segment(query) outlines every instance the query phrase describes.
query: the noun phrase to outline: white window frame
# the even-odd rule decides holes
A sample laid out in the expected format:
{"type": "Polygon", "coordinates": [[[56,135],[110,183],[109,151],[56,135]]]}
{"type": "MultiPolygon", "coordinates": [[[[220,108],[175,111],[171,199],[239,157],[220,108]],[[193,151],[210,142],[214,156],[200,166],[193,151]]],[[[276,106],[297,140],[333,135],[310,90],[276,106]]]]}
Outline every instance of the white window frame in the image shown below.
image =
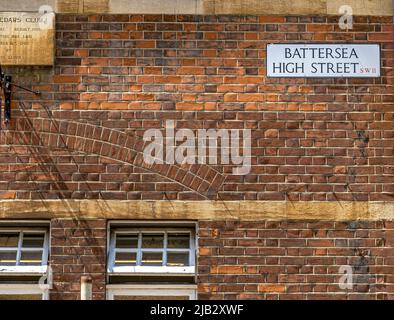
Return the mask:
{"type": "Polygon", "coordinates": [[[122,275],[148,275],[146,274],[164,275],[194,276],[196,271],[196,241],[195,230],[185,227],[177,228],[173,226],[169,227],[163,227],[155,228],[149,227],[111,228],[110,232],[110,236],[108,260],[108,274],[113,275],[119,274],[122,275]],[[115,256],[117,252],[135,252],[137,255],[137,263],[141,261],[141,256],[143,251],[150,252],[163,252],[163,266],[115,266],[115,256]],[[190,241],[189,248],[179,249],[167,249],[167,235],[170,233],[188,233],[190,236],[190,241]],[[143,249],[141,248],[142,234],[151,233],[157,234],[160,233],[164,233],[164,241],[163,248],[157,249],[149,248],[143,249]],[[166,256],[165,252],[189,252],[189,266],[180,267],[170,266],[165,266],[166,262],[166,256]],[[138,234],[138,248],[134,249],[116,249],[115,247],[117,234],[138,234]]]}
{"type": "Polygon", "coordinates": [[[42,296],[42,300],[49,300],[49,285],[37,284],[0,284],[0,295],[32,295],[32,294],[36,295],[40,295],[42,296]]]}
{"type": "Polygon", "coordinates": [[[151,285],[137,285],[107,285],[107,300],[114,300],[115,295],[116,296],[164,296],[170,299],[172,295],[173,296],[188,296],[190,300],[197,300],[197,285],[161,285],[157,284],[151,285]]]}
{"type": "Polygon", "coordinates": [[[0,252],[9,251],[17,251],[16,263],[17,265],[7,266],[0,266],[0,275],[4,275],[8,274],[13,275],[45,274],[47,271],[48,264],[49,242],[49,232],[47,228],[31,227],[22,228],[8,227],[0,228],[0,233],[19,233],[18,247],[0,247],[0,252]],[[20,260],[22,251],[39,251],[41,250],[43,251],[41,265],[31,266],[23,266],[19,265],[20,260]],[[30,233],[44,233],[44,244],[42,248],[26,248],[22,246],[23,236],[23,232],[30,233]]]}

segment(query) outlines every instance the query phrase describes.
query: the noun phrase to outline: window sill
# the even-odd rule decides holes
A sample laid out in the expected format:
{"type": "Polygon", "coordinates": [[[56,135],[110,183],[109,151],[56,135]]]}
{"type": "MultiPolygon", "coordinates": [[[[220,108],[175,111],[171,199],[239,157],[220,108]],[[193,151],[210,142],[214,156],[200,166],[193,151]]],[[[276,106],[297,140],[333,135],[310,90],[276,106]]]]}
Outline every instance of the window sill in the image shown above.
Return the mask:
{"type": "Polygon", "coordinates": [[[0,295],[6,296],[9,295],[18,295],[22,296],[29,295],[40,295],[42,296],[42,300],[49,300],[49,293],[50,285],[46,284],[21,284],[17,283],[19,284],[0,284],[0,295]]]}
{"type": "Polygon", "coordinates": [[[189,267],[140,267],[142,266],[133,267],[127,266],[129,267],[114,267],[107,272],[111,275],[141,275],[158,274],[167,275],[165,274],[186,276],[195,275],[195,266],[189,267]]]}
{"type": "Polygon", "coordinates": [[[126,284],[122,285],[107,285],[107,300],[113,300],[117,297],[128,296],[141,296],[152,297],[163,296],[170,300],[174,296],[187,296],[189,300],[193,300],[197,299],[197,285],[171,285],[153,284],[149,285],[139,284],[126,284]]]}
{"type": "Polygon", "coordinates": [[[0,275],[4,275],[8,274],[15,275],[19,275],[38,274],[45,274],[47,271],[47,266],[0,266],[0,275]]]}

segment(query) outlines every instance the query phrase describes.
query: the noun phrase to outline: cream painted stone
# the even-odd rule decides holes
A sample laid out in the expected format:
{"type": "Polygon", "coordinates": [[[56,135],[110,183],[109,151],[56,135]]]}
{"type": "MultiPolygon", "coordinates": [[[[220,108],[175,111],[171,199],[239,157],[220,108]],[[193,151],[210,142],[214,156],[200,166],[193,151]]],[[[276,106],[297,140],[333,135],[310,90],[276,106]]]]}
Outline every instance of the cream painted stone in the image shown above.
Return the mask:
{"type": "Polygon", "coordinates": [[[106,12],[110,12],[109,7],[109,0],[83,0],[83,13],[87,13],[106,12]]]}
{"type": "Polygon", "coordinates": [[[232,1],[224,0],[203,0],[204,4],[204,14],[255,14],[253,15],[266,14],[326,14],[326,0],[294,0],[290,1],[286,0],[277,0],[273,1],[269,0],[230,0],[232,1]]]}
{"type": "Polygon", "coordinates": [[[37,219],[60,218],[94,219],[98,218],[107,219],[135,219],[164,220],[168,219],[205,220],[284,220],[288,219],[301,220],[329,220],[333,221],[354,220],[394,220],[394,202],[305,202],[267,201],[128,201],[106,200],[4,200],[0,202],[0,219],[32,218],[37,219]]]}
{"type": "Polygon", "coordinates": [[[82,6],[83,2],[82,1],[84,0],[57,0],[57,4],[58,12],[61,13],[77,13],[81,11],[82,6]]]}
{"type": "Polygon", "coordinates": [[[334,204],[330,202],[319,202],[317,206],[315,205],[309,206],[304,202],[296,202],[294,203],[287,203],[286,211],[289,219],[309,219],[316,220],[314,219],[331,220],[352,220],[365,219],[369,220],[368,203],[366,202],[342,202],[334,204]],[[318,211],[316,210],[318,207],[318,211]]]}
{"type": "Polygon", "coordinates": [[[368,205],[368,209],[372,220],[376,220],[380,217],[387,217],[387,219],[394,220],[393,215],[394,217],[394,206],[392,202],[369,202],[368,205]]]}
{"type": "Polygon", "coordinates": [[[327,14],[338,15],[338,9],[343,5],[349,5],[353,11],[353,15],[374,15],[378,16],[383,15],[381,16],[393,15],[393,7],[394,2],[391,0],[345,0],[347,1],[339,0],[327,0],[327,14]]]}
{"type": "Polygon", "coordinates": [[[58,0],[12,0],[8,1],[4,0],[0,0],[0,11],[25,11],[38,12],[41,5],[48,5],[52,7],[55,12],[57,11],[57,7],[56,4],[58,0]]]}
{"type": "Polygon", "coordinates": [[[143,13],[148,14],[243,14],[266,15],[274,14],[283,15],[324,14],[338,15],[338,9],[341,5],[346,4],[352,6],[355,15],[377,15],[388,16],[393,14],[393,2],[390,0],[349,0],[345,1],[341,0],[264,0],[28,0],[15,0],[11,1],[0,1],[0,11],[37,11],[41,4],[46,4],[51,5],[58,13],[122,13],[139,14],[143,13]]]}
{"type": "Polygon", "coordinates": [[[131,13],[160,14],[202,14],[203,2],[200,0],[109,0],[109,7],[111,13],[122,13],[126,12],[131,13]]]}

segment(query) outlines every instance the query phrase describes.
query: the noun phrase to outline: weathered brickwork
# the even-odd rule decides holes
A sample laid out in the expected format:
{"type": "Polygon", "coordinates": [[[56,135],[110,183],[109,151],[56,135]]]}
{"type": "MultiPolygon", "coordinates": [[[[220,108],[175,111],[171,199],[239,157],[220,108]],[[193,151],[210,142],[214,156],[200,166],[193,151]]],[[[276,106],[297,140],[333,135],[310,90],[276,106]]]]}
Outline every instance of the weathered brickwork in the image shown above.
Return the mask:
{"type": "MultiPolygon", "coordinates": [[[[252,221],[218,221],[206,220],[199,222],[198,241],[198,299],[205,299],[394,299],[394,272],[393,261],[394,223],[389,221],[307,221],[303,220],[273,221],[266,220],[252,221]],[[353,288],[343,289],[338,285],[343,274],[340,266],[351,266],[353,273],[353,288]]],[[[88,220],[54,219],[51,224],[51,249],[50,264],[53,271],[53,287],[50,294],[50,299],[79,299],[81,275],[91,275],[93,280],[93,297],[100,300],[105,298],[106,252],[106,220],[88,220]]]]}
{"type": "Polygon", "coordinates": [[[11,69],[11,73],[17,74],[16,80],[42,92],[39,98],[23,92],[16,93],[11,130],[1,132],[0,163],[0,199],[72,198],[159,199],[199,199],[214,198],[226,200],[339,200],[360,201],[393,200],[393,121],[392,22],[390,17],[355,17],[354,28],[346,32],[338,28],[338,17],[228,16],[114,15],[73,15],[59,14],[57,18],[57,43],[56,64],[54,68],[11,69]],[[141,155],[135,159],[133,153],[119,152],[126,142],[126,136],[134,140],[127,150],[142,151],[141,137],[148,128],[163,128],[166,120],[175,120],[177,128],[250,128],[252,132],[252,170],[248,176],[233,176],[228,166],[211,166],[187,168],[170,167],[141,168],[141,155]],[[380,43],[382,50],[382,77],[373,79],[270,79],[265,77],[265,50],[267,42],[327,42],[380,43]]]}
{"type": "Polygon", "coordinates": [[[49,264],[52,269],[53,275],[53,286],[50,291],[50,300],[80,300],[80,290],[81,276],[86,275],[91,276],[93,285],[93,300],[101,300],[105,299],[106,268],[106,220],[101,220],[55,219],[51,221],[51,251],[49,264]]]}
{"type": "MultiPolygon", "coordinates": [[[[68,199],[85,200],[152,200],[160,203],[201,200],[235,201],[229,210],[224,202],[220,211],[228,211],[232,221],[204,216],[199,228],[198,286],[200,299],[320,299],[394,299],[393,243],[394,227],[392,222],[377,219],[372,209],[368,221],[355,220],[347,222],[333,221],[287,221],[286,210],[281,208],[281,218],[275,217],[275,209],[265,216],[276,221],[243,217],[243,222],[230,210],[246,200],[261,201],[281,201],[289,206],[298,201],[333,203],[347,201],[346,212],[353,203],[392,202],[394,198],[394,111],[393,34],[392,17],[355,16],[352,30],[341,30],[335,16],[137,15],[87,15],[57,14],[55,67],[6,68],[16,82],[42,92],[38,97],[15,88],[10,129],[0,131],[0,202],[9,203],[13,200],[37,200],[45,206],[51,199],[63,204],[62,212],[67,211],[68,199]],[[250,174],[234,176],[230,165],[147,165],[142,159],[144,131],[153,128],[164,129],[166,120],[174,120],[176,128],[252,129],[252,164],[250,174]],[[378,78],[290,78],[266,78],[265,64],[267,43],[377,43],[381,45],[382,76],[378,78]],[[354,290],[343,291],[338,286],[340,265],[351,265],[356,273],[354,290]]],[[[81,275],[92,275],[94,299],[105,299],[106,242],[105,202],[97,216],[100,220],[66,219],[52,219],[50,264],[54,273],[54,286],[50,294],[50,299],[78,299],[81,275]]],[[[145,203],[151,216],[174,220],[171,209],[165,218],[160,208],[145,203]]],[[[52,211],[32,210],[31,218],[47,217],[52,211]]],[[[20,203],[20,214],[26,219],[26,208],[20,203]]],[[[75,202],[69,216],[79,211],[75,202]]],[[[89,212],[89,204],[84,203],[83,212],[89,212]]],[[[259,213],[257,204],[250,214],[259,213]]],[[[0,206],[0,216],[7,210],[0,206]]]]}
{"type": "Polygon", "coordinates": [[[362,221],[336,222],[296,221],[201,221],[199,225],[199,299],[394,299],[394,271],[393,260],[394,226],[393,222],[381,221],[374,222],[362,221]],[[341,266],[350,266],[353,271],[353,289],[341,289],[339,284],[344,272],[339,270],[341,266]]]}

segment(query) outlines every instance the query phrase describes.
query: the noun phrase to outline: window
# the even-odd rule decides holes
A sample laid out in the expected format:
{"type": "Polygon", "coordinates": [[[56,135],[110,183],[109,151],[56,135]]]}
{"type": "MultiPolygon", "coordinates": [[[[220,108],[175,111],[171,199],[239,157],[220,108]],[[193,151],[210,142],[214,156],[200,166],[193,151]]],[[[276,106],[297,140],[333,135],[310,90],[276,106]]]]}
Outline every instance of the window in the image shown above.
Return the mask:
{"type": "Polygon", "coordinates": [[[153,222],[147,221],[113,221],[109,223],[108,262],[107,300],[189,300],[197,298],[196,276],[196,224],[188,222],[163,222],[157,221],[153,222]]]}
{"type": "Polygon", "coordinates": [[[123,229],[119,228],[112,230],[111,235],[109,270],[110,273],[142,273],[140,274],[152,273],[195,274],[195,240],[194,231],[190,229],[176,228],[157,228],[123,229]]]}
{"type": "Polygon", "coordinates": [[[19,229],[11,228],[6,228],[4,229],[0,229],[0,274],[9,273],[21,273],[26,274],[33,273],[45,273],[47,268],[48,254],[48,234],[46,229],[36,228],[19,229]]]}
{"type": "Polygon", "coordinates": [[[0,300],[37,300],[48,299],[49,286],[47,283],[49,240],[49,222],[45,221],[1,221],[0,226],[0,300]]]}

